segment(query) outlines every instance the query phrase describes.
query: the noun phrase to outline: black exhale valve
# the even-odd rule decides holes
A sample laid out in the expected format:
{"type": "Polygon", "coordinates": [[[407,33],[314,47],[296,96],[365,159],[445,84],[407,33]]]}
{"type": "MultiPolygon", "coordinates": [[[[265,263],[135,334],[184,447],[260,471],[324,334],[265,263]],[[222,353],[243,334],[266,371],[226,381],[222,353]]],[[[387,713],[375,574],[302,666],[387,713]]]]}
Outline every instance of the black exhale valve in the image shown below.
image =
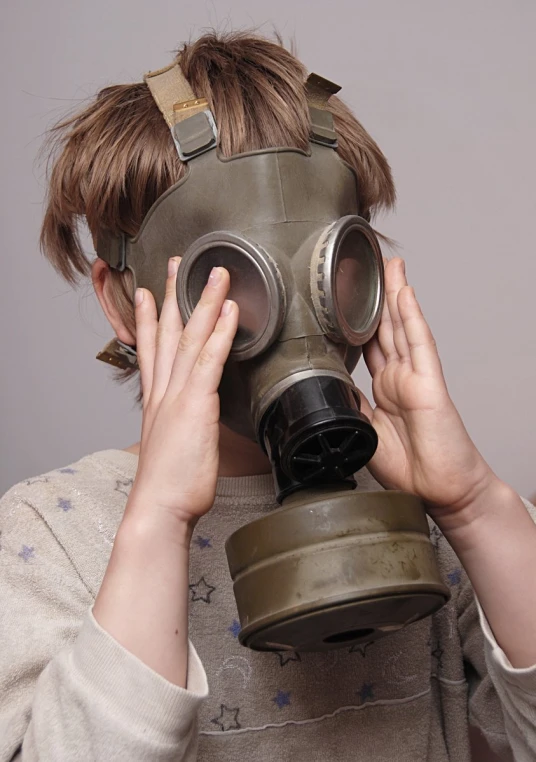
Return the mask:
{"type": "Polygon", "coordinates": [[[360,401],[356,388],[338,378],[325,375],[317,375],[299,381],[286,389],[267,411],[261,424],[261,440],[271,460],[278,491],[278,498],[280,502],[288,495],[298,489],[316,485],[353,481],[353,475],[371,459],[376,449],[378,441],[375,430],[360,410],[360,401]]]}

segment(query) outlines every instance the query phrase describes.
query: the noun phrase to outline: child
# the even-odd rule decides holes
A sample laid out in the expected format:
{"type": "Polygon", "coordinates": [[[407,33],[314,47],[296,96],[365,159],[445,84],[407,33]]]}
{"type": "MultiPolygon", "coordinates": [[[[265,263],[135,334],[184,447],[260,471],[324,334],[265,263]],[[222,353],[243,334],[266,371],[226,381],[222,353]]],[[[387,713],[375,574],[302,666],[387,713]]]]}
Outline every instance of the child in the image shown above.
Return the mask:
{"type": "MultiPolygon", "coordinates": [[[[234,530],[276,508],[270,462],[257,445],[220,424],[218,386],[237,327],[238,306],[227,298],[230,277],[224,268],[214,268],[190,321],[183,328],[176,298],[177,257],[170,259],[163,307],[159,319],[151,291],[138,288],[133,305],[131,279],[97,258],[91,265],[82,252],[76,224],[84,216],[96,242],[102,230],[135,236],[151,204],[184,174],[171,137],[145,83],[107,88],[83,111],[59,127],[60,150],[52,174],[41,242],[52,263],[70,281],[91,271],[96,294],[119,341],[137,349],[143,407],[141,442],[123,451],[105,450],[11,488],[1,502],[0,598],[3,621],[0,663],[0,760],[11,760],[253,760],[434,760],[470,760],[471,740],[503,758],[528,760],[536,757],[536,530],[527,504],[492,472],[471,441],[447,392],[436,348],[399,258],[385,266],[386,302],[378,332],[364,349],[377,407],[364,406],[380,440],[368,470],[357,473],[359,490],[400,489],[420,496],[427,504],[440,568],[453,593],[450,602],[436,614],[375,642],[325,653],[253,652],[237,644],[239,626],[223,543],[234,530]]],[[[198,97],[206,97],[216,119],[223,156],[277,145],[307,148],[309,126],[302,65],[279,45],[247,35],[205,36],[180,51],[180,67],[198,97]]],[[[395,193],[389,167],[377,146],[341,101],[330,99],[341,157],[355,169],[359,180],[360,214],[366,218],[393,203],[395,193]]]]}

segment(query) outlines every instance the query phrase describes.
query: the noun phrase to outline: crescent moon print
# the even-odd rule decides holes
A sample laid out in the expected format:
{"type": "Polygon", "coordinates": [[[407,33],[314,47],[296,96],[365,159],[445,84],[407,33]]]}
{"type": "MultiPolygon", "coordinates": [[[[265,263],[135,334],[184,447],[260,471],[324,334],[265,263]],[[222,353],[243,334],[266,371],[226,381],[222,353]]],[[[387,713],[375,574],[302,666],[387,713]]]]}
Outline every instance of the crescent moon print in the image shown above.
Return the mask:
{"type": "Polygon", "coordinates": [[[252,668],[249,662],[245,657],[237,656],[232,656],[225,659],[221,666],[216,673],[218,677],[224,670],[235,670],[239,672],[243,679],[244,687],[246,687],[251,680],[252,668]]]}

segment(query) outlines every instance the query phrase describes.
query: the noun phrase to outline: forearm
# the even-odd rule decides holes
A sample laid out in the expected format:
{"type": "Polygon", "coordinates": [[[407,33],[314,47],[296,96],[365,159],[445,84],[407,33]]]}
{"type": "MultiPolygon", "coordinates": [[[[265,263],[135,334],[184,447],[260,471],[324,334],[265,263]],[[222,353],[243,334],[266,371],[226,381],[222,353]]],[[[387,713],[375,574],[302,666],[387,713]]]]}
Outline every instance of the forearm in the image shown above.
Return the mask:
{"type": "Polygon", "coordinates": [[[108,566],[92,612],[97,622],[125,648],[149,667],[173,684],[182,687],[186,686],[188,663],[188,573],[191,527],[173,517],[151,515],[150,506],[140,506],[130,502],[116,537],[108,566]]]}
{"type": "Polygon", "coordinates": [[[536,527],[520,498],[512,488],[496,478],[483,493],[464,509],[465,521],[456,520],[456,526],[441,525],[441,529],[457,554],[467,573],[497,641],[507,656],[513,667],[519,668],[533,666],[536,662],[536,527]]]}

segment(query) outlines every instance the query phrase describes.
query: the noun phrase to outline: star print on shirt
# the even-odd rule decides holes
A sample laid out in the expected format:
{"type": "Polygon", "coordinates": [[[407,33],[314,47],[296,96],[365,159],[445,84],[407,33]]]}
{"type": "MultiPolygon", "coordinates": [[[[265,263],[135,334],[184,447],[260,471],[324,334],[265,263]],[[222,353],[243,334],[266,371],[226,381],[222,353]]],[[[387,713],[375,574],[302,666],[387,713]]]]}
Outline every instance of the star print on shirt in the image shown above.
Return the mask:
{"type": "Polygon", "coordinates": [[[452,585],[456,585],[460,583],[461,579],[461,568],[457,568],[447,574],[448,579],[450,584],[452,585]]]}
{"type": "Polygon", "coordinates": [[[374,697],[373,687],[375,686],[371,683],[365,682],[357,692],[361,702],[365,703],[370,700],[374,697]]]}
{"type": "Polygon", "coordinates": [[[64,468],[58,469],[58,472],[64,474],[69,474],[71,475],[77,473],[77,471],[69,467],[64,468]]]}
{"type": "Polygon", "coordinates": [[[116,480],[116,485],[115,490],[123,494],[128,497],[130,492],[130,488],[133,483],[133,479],[128,479],[124,480],[116,480]]]}
{"type": "Polygon", "coordinates": [[[231,730],[240,729],[241,727],[240,723],[238,722],[239,708],[230,709],[225,704],[220,704],[220,716],[211,719],[211,723],[219,726],[223,732],[231,730]]]}
{"type": "Polygon", "coordinates": [[[291,692],[285,692],[279,689],[276,696],[271,700],[279,707],[277,708],[281,709],[285,706],[289,706],[291,702],[290,703],[290,698],[291,692]]]}
{"type": "Polygon", "coordinates": [[[66,512],[73,509],[74,507],[71,502],[72,501],[64,499],[59,497],[58,502],[58,507],[62,509],[65,513],[66,512]]]}
{"type": "Polygon", "coordinates": [[[286,666],[289,662],[293,661],[297,662],[301,662],[301,657],[299,653],[294,651],[277,651],[273,652],[278,656],[280,662],[280,666],[282,667],[286,666]]]}
{"type": "Polygon", "coordinates": [[[373,645],[373,640],[365,643],[357,643],[351,646],[348,653],[360,653],[363,658],[367,657],[366,656],[366,652],[369,647],[373,645]]]}
{"type": "Polygon", "coordinates": [[[192,602],[198,601],[202,601],[206,603],[211,603],[210,596],[216,589],[216,587],[210,585],[206,582],[204,577],[201,577],[197,583],[191,584],[190,583],[189,588],[192,594],[191,599],[192,602]]]}
{"type": "Polygon", "coordinates": [[[238,638],[238,636],[241,630],[241,626],[239,622],[235,619],[230,627],[228,627],[228,631],[232,634],[234,638],[238,638]]]}
{"type": "Polygon", "coordinates": [[[211,548],[212,548],[212,546],[209,538],[205,538],[198,535],[195,540],[195,542],[198,546],[200,549],[211,548]]]}
{"type": "Polygon", "coordinates": [[[24,560],[26,562],[30,561],[29,560],[34,558],[34,548],[23,545],[21,550],[18,554],[18,556],[24,560]]]}

